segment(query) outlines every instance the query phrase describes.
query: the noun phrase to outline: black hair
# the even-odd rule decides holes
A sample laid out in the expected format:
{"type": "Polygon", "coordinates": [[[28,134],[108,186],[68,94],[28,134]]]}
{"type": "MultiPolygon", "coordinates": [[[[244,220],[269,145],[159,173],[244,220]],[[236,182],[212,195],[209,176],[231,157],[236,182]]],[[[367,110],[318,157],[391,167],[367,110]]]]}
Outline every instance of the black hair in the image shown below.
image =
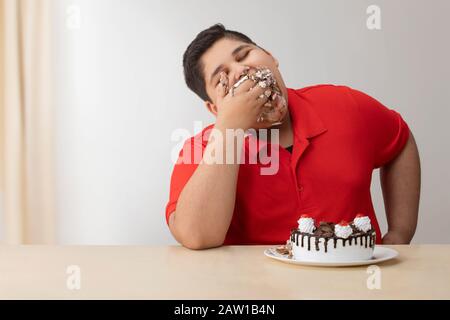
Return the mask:
{"type": "Polygon", "coordinates": [[[206,87],[203,72],[203,66],[200,60],[203,54],[217,41],[223,38],[233,39],[256,45],[249,37],[239,32],[226,29],[221,23],[218,23],[200,32],[196,37],[189,45],[183,55],[183,65],[185,81],[188,87],[204,101],[211,101],[211,100],[206,91],[206,87]]]}

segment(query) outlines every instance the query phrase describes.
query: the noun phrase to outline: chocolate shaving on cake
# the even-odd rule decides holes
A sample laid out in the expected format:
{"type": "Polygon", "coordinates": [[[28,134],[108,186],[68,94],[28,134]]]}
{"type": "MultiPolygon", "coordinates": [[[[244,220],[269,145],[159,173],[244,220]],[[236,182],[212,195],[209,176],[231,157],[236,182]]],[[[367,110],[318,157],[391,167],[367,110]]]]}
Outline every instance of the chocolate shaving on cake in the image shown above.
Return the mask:
{"type": "Polygon", "coordinates": [[[330,238],[334,236],[334,228],[335,224],[331,222],[323,222],[323,220],[315,231],[313,235],[323,237],[330,238]]]}
{"type": "Polygon", "coordinates": [[[276,249],[277,253],[284,255],[288,255],[288,258],[291,258],[293,256],[292,251],[292,245],[290,241],[288,240],[286,244],[287,245],[278,246],[276,249]]]}
{"type": "Polygon", "coordinates": [[[364,232],[360,230],[358,230],[354,224],[355,223],[350,223],[350,225],[352,229],[353,233],[351,234],[354,236],[356,236],[364,234],[364,232]]]}
{"type": "Polygon", "coordinates": [[[289,249],[284,245],[277,247],[276,250],[279,254],[285,255],[289,254],[289,249]]]}

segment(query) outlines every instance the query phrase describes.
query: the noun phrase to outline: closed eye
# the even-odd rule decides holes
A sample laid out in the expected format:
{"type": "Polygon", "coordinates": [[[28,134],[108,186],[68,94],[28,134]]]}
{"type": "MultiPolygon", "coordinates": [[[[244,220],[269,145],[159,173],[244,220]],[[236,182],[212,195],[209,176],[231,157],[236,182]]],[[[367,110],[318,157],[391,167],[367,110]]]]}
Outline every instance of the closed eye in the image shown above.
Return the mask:
{"type": "Polygon", "coordinates": [[[241,61],[245,59],[248,55],[251,50],[250,50],[246,51],[246,52],[243,56],[238,59],[238,61],[241,61]]]}
{"type": "MultiPolygon", "coordinates": [[[[251,50],[247,50],[244,55],[238,58],[237,61],[239,62],[243,60],[247,57],[251,50]]],[[[215,86],[217,86],[220,82],[220,76],[219,79],[216,83],[215,86]]]]}

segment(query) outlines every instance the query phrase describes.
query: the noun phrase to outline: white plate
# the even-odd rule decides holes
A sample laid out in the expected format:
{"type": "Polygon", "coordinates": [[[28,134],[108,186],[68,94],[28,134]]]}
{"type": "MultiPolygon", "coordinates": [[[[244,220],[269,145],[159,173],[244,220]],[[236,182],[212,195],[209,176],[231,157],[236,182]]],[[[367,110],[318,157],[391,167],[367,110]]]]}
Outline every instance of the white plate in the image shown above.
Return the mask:
{"type": "Polygon", "coordinates": [[[287,263],[302,265],[317,266],[331,267],[346,266],[351,266],[368,265],[375,264],[392,259],[398,256],[398,252],[393,249],[377,245],[376,245],[374,249],[374,253],[372,259],[368,260],[359,260],[344,262],[319,262],[315,261],[299,260],[293,258],[288,258],[288,256],[277,252],[275,248],[270,248],[264,251],[264,253],[267,257],[287,263]]]}

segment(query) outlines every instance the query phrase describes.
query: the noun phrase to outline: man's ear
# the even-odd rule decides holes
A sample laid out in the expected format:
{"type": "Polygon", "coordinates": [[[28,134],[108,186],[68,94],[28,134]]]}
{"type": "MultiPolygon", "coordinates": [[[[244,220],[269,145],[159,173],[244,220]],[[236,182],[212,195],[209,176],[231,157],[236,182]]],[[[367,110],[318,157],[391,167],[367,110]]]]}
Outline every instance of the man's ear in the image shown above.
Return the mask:
{"type": "Polygon", "coordinates": [[[215,116],[217,117],[217,106],[209,101],[205,101],[205,105],[206,107],[209,111],[210,112],[215,116]]]}

